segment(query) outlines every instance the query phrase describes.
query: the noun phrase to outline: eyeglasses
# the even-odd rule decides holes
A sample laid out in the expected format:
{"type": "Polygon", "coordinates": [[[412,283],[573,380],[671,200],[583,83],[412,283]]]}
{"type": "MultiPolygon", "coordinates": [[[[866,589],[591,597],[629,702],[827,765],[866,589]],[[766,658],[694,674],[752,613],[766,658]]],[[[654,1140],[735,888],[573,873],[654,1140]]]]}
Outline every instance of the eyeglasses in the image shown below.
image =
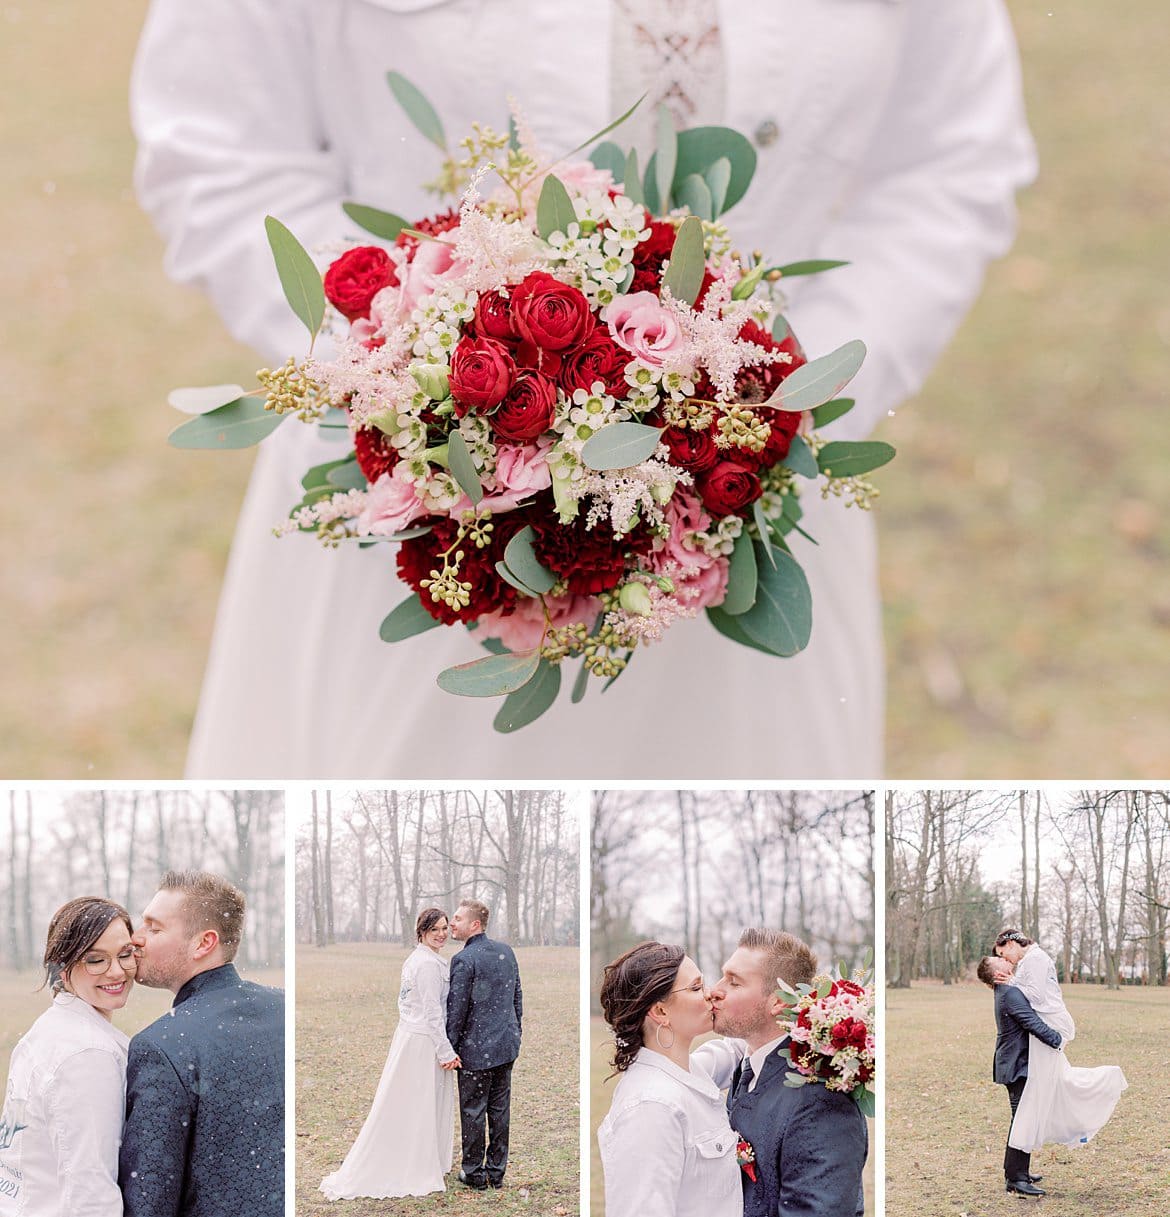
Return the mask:
{"type": "Polygon", "coordinates": [[[704,979],[701,974],[691,983],[685,986],[681,986],[670,991],[671,994],[679,992],[687,992],[702,993],[705,988],[704,979]]]}
{"type": "Polygon", "coordinates": [[[90,952],[83,958],[82,962],[88,975],[96,977],[103,975],[109,971],[115,958],[122,969],[127,972],[136,970],[137,959],[134,946],[127,946],[114,957],[101,952],[90,952]]]}

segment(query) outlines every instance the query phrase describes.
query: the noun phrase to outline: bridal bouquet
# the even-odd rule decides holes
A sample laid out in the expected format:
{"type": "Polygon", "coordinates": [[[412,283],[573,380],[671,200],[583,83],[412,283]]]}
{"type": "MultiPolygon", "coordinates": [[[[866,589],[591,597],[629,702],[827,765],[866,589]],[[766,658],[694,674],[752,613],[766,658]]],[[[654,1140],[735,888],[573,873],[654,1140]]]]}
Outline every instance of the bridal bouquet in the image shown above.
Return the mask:
{"type": "Polygon", "coordinates": [[[866,1116],[875,1115],[875,993],[866,970],[851,979],[842,963],[836,976],[817,977],[812,985],[800,984],[794,989],[781,981],[778,995],[786,1006],[777,1023],[789,1040],[779,1051],[794,1068],[786,1074],[785,1084],[793,1087],[821,1083],[831,1090],[849,1093],[866,1116]]]}
{"type": "Polygon", "coordinates": [[[506,697],[494,725],[507,732],[531,722],[557,698],[564,663],[580,660],[571,700],[580,701],[592,675],[610,683],[675,621],[705,612],[713,627],[735,642],[778,657],[803,650],[812,631],[809,585],[787,542],[800,526],[806,485],[867,509],[877,490],[862,476],[893,457],[889,444],[826,441],[819,432],[854,404],[838,395],[865,357],[859,340],[809,362],[783,317],[778,282],[842,264],[812,261],[781,266],[735,251],[720,216],[745,194],[755,166],[755,151],[742,135],[724,127],[674,131],[664,112],[646,172],[612,141],[598,143],[588,161],[571,159],[633,112],[557,161],[545,156],[517,112],[505,137],[479,124],[455,152],[449,151],[440,118],[410,82],[391,72],[390,86],[414,123],[445,154],[437,191],[459,200],[458,207],[412,221],[351,202],[344,211],[383,242],[335,250],[323,272],[284,224],[269,216],[266,230],[286,297],[315,340],[324,325],[332,330],[334,352],[259,371],[254,394],[235,386],[175,391],[171,403],[197,414],[170,437],[180,447],[240,447],[259,441],[290,415],[349,441],[350,451],[304,472],[303,497],[276,531],[314,534],[325,546],[393,544],[397,571],[413,593],[385,616],[380,637],[393,643],[437,626],[463,624],[490,654],[439,673],[438,684],[452,694],[506,697]]]}

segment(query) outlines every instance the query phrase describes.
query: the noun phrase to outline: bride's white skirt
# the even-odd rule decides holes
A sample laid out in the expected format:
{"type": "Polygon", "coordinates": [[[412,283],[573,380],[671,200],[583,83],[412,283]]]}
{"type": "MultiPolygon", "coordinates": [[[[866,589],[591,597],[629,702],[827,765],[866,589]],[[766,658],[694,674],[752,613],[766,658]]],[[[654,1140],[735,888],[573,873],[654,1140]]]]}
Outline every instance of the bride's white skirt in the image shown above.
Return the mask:
{"type": "Polygon", "coordinates": [[[339,1170],[325,1178],[319,1187],[329,1200],[418,1196],[445,1190],[444,1174],[452,1168],[454,1157],[453,1111],[454,1073],[442,1070],[436,1061],[434,1045],[429,1036],[397,1028],[368,1117],[339,1170]]]}
{"type": "Polygon", "coordinates": [[[1033,1036],[1029,1036],[1028,1078],[1010,1130],[1009,1143],[1013,1148],[1029,1153],[1050,1142],[1074,1147],[1088,1142],[1109,1120],[1121,1094],[1129,1086],[1120,1067],[1111,1065],[1088,1068],[1071,1066],[1064,1051],[1052,1049],[1033,1036]]]}
{"type": "Polygon", "coordinates": [[[603,696],[595,679],[582,704],[570,706],[568,693],[578,665],[569,665],[558,703],[536,723],[507,736],[492,730],[499,699],[461,698],[444,693],[434,684],[439,670],[485,653],[462,627],[436,629],[398,644],[381,643],[377,631],[383,616],[409,593],[395,576],[393,545],[325,551],[308,536],[272,537],[270,529],[300,496],[298,477],[309,466],[344,453],[344,444],[327,444],[293,421],[264,442],[236,533],[188,760],[188,776],[200,778],[467,778],[874,779],[881,774],[884,686],[874,528],[868,515],[808,492],[805,523],[821,548],[793,539],[812,586],[815,620],[810,647],[795,659],[774,659],[726,640],[704,619],[678,622],[661,642],[636,653],[630,669],[603,696]]]}

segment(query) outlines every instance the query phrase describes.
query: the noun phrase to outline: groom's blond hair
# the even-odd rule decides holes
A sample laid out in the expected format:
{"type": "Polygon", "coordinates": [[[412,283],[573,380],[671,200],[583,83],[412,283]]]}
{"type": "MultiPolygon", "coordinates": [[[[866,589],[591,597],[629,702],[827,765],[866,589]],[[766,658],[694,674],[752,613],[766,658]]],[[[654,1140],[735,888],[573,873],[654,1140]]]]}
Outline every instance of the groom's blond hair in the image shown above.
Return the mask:
{"type": "Polygon", "coordinates": [[[738,943],[739,947],[764,951],[767,957],[764,974],[765,988],[770,992],[778,978],[793,987],[799,984],[809,984],[817,974],[818,962],[816,956],[808,945],[791,933],[760,927],[744,929],[738,943]]]}
{"type": "Polygon", "coordinates": [[[207,872],[170,870],[163,875],[159,884],[160,890],[178,891],[183,894],[182,918],[186,929],[191,936],[212,928],[217,934],[223,958],[227,962],[231,962],[236,955],[243,935],[246,903],[243,892],[224,878],[207,872]]]}

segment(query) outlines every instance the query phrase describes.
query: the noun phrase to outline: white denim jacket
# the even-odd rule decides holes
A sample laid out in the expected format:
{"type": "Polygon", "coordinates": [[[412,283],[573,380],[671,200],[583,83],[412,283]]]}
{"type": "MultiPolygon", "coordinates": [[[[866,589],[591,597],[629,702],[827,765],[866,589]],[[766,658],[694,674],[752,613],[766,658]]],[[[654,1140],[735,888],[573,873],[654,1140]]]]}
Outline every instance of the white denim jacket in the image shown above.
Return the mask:
{"type": "Polygon", "coordinates": [[[446,1036],[446,1003],[450,985],[449,972],[449,961],[420,943],[403,964],[398,1005],[401,1029],[428,1036],[434,1045],[437,1061],[441,1064],[453,1060],[456,1055],[446,1036]]]}
{"type": "Polygon", "coordinates": [[[122,1197],[118,1185],[118,1157],[124,1114],[128,1038],[81,998],[60,993],[17,1044],[12,1053],[0,1127],[0,1217],[122,1217],[122,1197]]]}
{"type": "Polygon", "coordinates": [[[689,1073],[660,1054],[642,1047],[615,1087],[611,1108],[597,1132],[605,1179],[606,1217],[741,1217],[743,1205],[740,1171],[736,1158],[737,1137],[730,1125],[723,1093],[743,1052],[742,1041],[712,1040],[692,1054],[689,1073]]]}

